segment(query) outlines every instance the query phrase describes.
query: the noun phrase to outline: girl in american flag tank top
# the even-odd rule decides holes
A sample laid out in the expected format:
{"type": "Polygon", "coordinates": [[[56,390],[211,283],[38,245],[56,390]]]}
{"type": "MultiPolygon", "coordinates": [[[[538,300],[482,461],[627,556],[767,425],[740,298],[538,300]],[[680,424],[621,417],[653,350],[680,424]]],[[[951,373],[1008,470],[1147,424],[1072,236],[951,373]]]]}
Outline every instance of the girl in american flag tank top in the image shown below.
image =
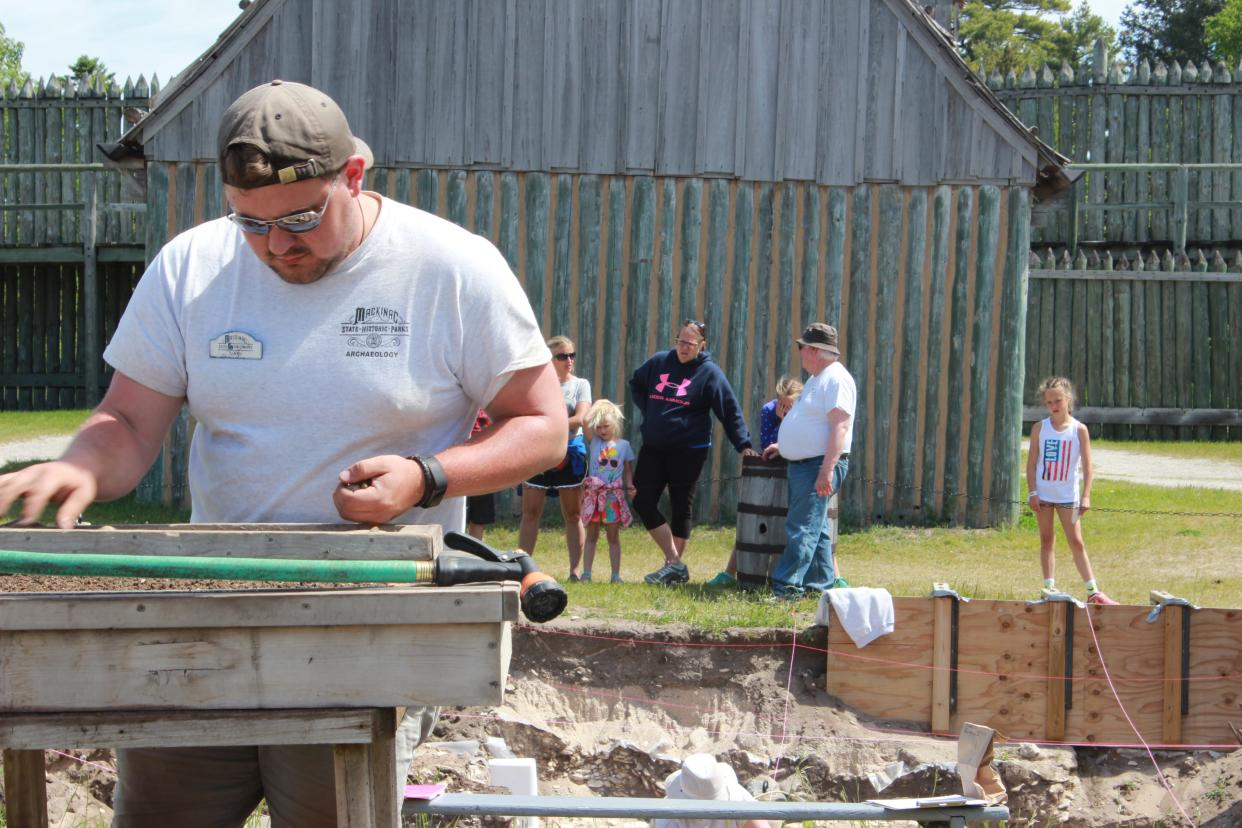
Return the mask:
{"type": "Polygon", "coordinates": [[[1029,505],[1037,519],[1040,535],[1040,555],[1045,591],[1055,591],[1055,531],[1054,518],[1059,519],[1077,569],[1085,583],[1089,603],[1118,604],[1099,589],[1084,544],[1080,517],[1089,510],[1092,481],[1090,441],[1087,427],[1071,416],[1074,399],[1073,385],[1064,377],[1049,377],[1039,385],[1040,398],[1049,412],[1049,417],[1032,425],[1026,471],[1029,505]]]}

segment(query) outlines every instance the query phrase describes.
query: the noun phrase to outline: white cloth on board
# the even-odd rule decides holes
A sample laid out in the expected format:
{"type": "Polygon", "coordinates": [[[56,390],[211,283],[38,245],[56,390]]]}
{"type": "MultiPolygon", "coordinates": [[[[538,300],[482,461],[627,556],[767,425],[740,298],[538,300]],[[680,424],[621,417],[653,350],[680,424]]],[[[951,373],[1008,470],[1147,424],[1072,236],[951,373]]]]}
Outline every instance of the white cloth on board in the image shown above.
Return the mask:
{"type": "Polygon", "coordinates": [[[894,608],[891,594],[885,588],[852,587],[830,589],[822,592],[814,623],[828,627],[830,615],[829,608],[836,614],[845,631],[860,649],[880,637],[893,632],[895,623],[894,608]]]}

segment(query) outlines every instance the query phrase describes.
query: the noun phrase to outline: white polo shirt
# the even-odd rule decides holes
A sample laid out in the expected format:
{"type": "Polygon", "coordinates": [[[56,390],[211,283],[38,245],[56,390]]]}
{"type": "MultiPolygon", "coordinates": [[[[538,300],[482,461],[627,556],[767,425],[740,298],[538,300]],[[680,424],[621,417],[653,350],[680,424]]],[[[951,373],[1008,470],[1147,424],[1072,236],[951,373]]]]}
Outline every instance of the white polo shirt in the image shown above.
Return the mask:
{"type": "Polygon", "coordinates": [[[827,414],[836,407],[847,413],[850,417],[842,451],[847,454],[851,449],[856,396],[856,386],[852,377],[840,361],[836,361],[808,380],[799,397],[781,423],[778,434],[778,442],[781,456],[788,460],[800,460],[824,455],[827,451],[830,428],[827,414]]]}

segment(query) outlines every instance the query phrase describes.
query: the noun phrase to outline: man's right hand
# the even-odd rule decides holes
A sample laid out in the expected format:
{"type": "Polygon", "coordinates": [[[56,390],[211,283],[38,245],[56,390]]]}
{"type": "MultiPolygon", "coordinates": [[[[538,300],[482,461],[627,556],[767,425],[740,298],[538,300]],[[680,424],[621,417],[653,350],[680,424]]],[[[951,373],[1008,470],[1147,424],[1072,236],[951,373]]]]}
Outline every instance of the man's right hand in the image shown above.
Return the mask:
{"type": "Polygon", "coordinates": [[[97,481],[93,474],[79,466],[63,461],[53,461],[33,465],[12,473],[0,476],[0,515],[7,515],[9,509],[20,499],[24,503],[17,522],[20,526],[35,524],[50,502],[60,503],[55,517],[58,528],[69,529],[74,527],[78,518],[95,499],[97,491],[97,481]]]}
{"type": "Polygon", "coordinates": [[[778,444],[774,443],[764,449],[762,456],[766,460],[770,460],[778,457],[780,453],[778,444]]]}

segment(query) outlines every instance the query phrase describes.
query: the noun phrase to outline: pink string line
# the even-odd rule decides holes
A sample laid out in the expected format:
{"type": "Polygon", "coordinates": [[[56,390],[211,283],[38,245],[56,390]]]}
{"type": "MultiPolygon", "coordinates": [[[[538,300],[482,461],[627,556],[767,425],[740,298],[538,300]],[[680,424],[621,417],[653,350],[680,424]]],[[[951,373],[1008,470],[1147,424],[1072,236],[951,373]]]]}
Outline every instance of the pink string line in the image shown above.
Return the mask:
{"type": "Polygon", "coordinates": [[[778,778],[780,764],[787,741],[790,703],[792,698],[792,681],[795,660],[797,653],[797,639],[798,629],[796,615],[792,620],[791,641],[787,679],[785,704],[782,719],[780,742],[782,746],[782,754],[778,756],[774,767],[773,778],[778,778]]]}
{"type": "MultiPolygon", "coordinates": [[[[1021,672],[994,671],[933,665],[922,663],[888,659],[815,646],[794,641],[794,646],[800,649],[827,654],[843,658],[905,668],[1014,679],[1046,681],[1052,678],[1062,682],[1068,678],[1056,675],[1021,672]]],[[[763,648],[767,649],[782,648],[790,645],[781,642],[732,644],[699,642],[675,642],[580,633],[516,623],[515,627],[540,634],[563,636],[649,646],[750,649],[763,648]]],[[[1114,681],[1120,683],[1208,682],[1242,680],[1242,673],[1227,673],[1218,675],[1191,675],[1184,678],[1134,676],[1130,677],[1115,677],[1114,681]]],[[[1097,676],[1068,676],[1069,682],[1105,682],[1106,678],[1097,676]]]]}
{"type": "Polygon", "coordinates": [[[114,768],[90,761],[72,754],[53,749],[48,749],[48,752],[73,760],[87,766],[115,775],[116,772],[114,768]]]}
{"type": "Polygon", "coordinates": [[[1105,676],[1108,680],[1109,687],[1118,706],[1137,739],[1141,742],[1148,755],[1161,783],[1165,788],[1180,812],[1191,828],[1195,828],[1196,824],[1189,816],[1174,792],[1170,784],[1161,769],[1150,747],[1134,724],[1128,712],[1123,705],[1112,679],[1097,636],[1096,630],[1089,611],[1087,615],[1088,626],[1095,644],[1096,652],[1105,676]]]}

